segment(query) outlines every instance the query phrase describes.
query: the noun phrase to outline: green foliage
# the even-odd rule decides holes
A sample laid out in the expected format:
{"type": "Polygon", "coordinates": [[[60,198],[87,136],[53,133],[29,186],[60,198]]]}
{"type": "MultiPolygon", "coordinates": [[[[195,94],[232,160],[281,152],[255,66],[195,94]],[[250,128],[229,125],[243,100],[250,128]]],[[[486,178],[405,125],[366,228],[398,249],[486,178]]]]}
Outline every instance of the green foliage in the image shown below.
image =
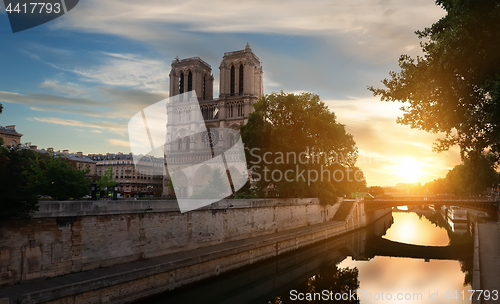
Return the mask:
{"type": "Polygon", "coordinates": [[[19,146],[13,147],[8,147],[0,146],[0,219],[29,217],[30,213],[38,210],[38,202],[35,190],[29,185],[29,178],[32,172],[30,159],[35,158],[35,152],[25,149],[20,149],[19,146]]]}
{"type": "Polygon", "coordinates": [[[449,193],[461,196],[468,195],[481,195],[485,189],[492,186],[493,184],[497,182],[498,176],[494,168],[494,158],[490,155],[482,155],[481,157],[473,159],[466,159],[463,164],[455,166],[452,170],[450,170],[446,176],[446,188],[449,193]]]}
{"type": "MultiPolygon", "coordinates": [[[[296,290],[297,293],[308,294],[320,293],[324,290],[328,290],[334,294],[341,294],[350,292],[355,293],[358,288],[360,283],[358,279],[359,275],[359,270],[356,268],[339,268],[336,264],[332,263],[328,265],[323,264],[316,273],[290,289],[296,290]]],[[[304,303],[320,303],[325,302],[318,299],[303,299],[302,301],[298,301],[291,298],[289,293],[287,293],[276,297],[268,303],[277,304],[290,304],[299,302],[304,303]]],[[[340,300],[340,303],[360,303],[359,299],[349,299],[340,300]]]]}
{"type": "Polygon", "coordinates": [[[446,178],[441,178],[425,184],[423,187],[424,191],[434,194],[450,194],[458,196],[470,196],[479,195],[483,193],[485,189],[492,186],[498,182],[499,175],[495,170],[495,157],[491,154],[484,154],[473,159],[469,158],[465,159],[463,163],[454,167],[454,168],[447,173],[446,178]]]}
{"type": "Polygon", "coordinates": [[[484,149],[491,148],[498,160],[500,149],[500,54],[499,50],[500,44],[500,5],[494,0],[471,1],[467,0],[439,0],[435,2],[447,11],[447,15],[425,30],[416,32],[420,39],[424,56],[415,59],[403,54],[399,60],[400,72],[390,72],[391,79],[383,79],[384,89],[369,87],[372,92],[386,101],[399,101],[403,103],[404,115],[396,120],[400,123],[433,133],[444,132],[445,137],[437,140],[434,150],[443,151],[454,145],[460,146],[462,158],[469,156],[478,157],[484,149]]]}
{"type": "Polygon", "coordinates": [[[86,175],[89,169],[81,170],[73,167],[68,164],[68,162],[59,155],[37,155],[32,161],[32,166],[33,174],[30,178],[30,183],[39,195],[48,195],[57,200],[66,200],[70,198],[78,199],[89,193],[90,182],[86,179],[86,175]]]}
{"type": "Polygon", "coordinates": [[[105,189],[110,190],[108,189],[116,185],[116,181],[114,181],[112,177],[113,175],[112,167],[107,167],[105,172],[104,173],[97,182],[97,186],[98,190],[103,191],[104,191],[105,189]]]}
{"type": "Polygon", "coordinates": [[[212,174],[211,178],[205,186],[199,191],[194,193],[190,198],[197,199],[220,198],[221,193],[228,193],[229,186],[223,177],[223,173],[219,168],[215,168],[212,170],[212,174]]]}
{"type": "Polygon", "coordinates": [[[351,171],[351,181],[347,181],[347,176],[339,182],[334,182],[331,173],[329,181],[325,174],[322,182],[320,176],[323,169],[332,172],[336,170],[346,171],[359,169],[354,166],[358,156],[358,152],[351,134],[346,133],[344,126],[336,121],[336,117],[320,99],[318,95],[307,93],[297,94],[280,92],[265,95],[254,105],[255,111],[250,114],[248,123],[240,127],[240,133],[245,146],[247,162],[256,182],[257,193],[260,197],[265,193],[270,196],[291,197],[307,197],[320,196],[324,199],[332,199],[337,193],[341,195],[348,193],[350,188],[364,187],[366,182],[356,182],[351,171]],[[318,173],[318,178],[314,182],[315,176],[308,178],[308,171],[314,171],[318,173]],[[282,173],[284,177],[279,181],[279,175],[275,178],[270,175],[275,171],[282,173]],[[305,174],[304,179],[300,175],[301,171],[305,174]],[[267,164],[264,158],[267,154],[267,164]],[[289,171],[287,178],[284,176],[289,171]]]}
{"type": "Polygon", "coordinates": [[[439,178],[427,183],[423,186],[423,188],[426,193],[435,194],[443,194],[447,193],[447,189],[446,180],[445,178],[439,178]]]}
{"type": "Polygon", "coordinates": [[[373,186],[368,188],[368,192],[374,196],[380,196],[384,195],[385,191],[383,187],[379,186],[373,186]]]}
{"type": "Polygon", "coordinates": [[[318,197],[321,205],[333,205],[337,203],[338,201],[338,197],[335,193],[335,189],[333,185],[331,183],[327,182],[323,182],[324,190],[326,189],[326,191],[318,191],[318,197]]]}
{"type": "Polygon", "coordinates": [[[257,196],[256,190],[251,184],[246,174],[243,174],[240,179],[238,183],[240,185],[244,185],[236,192],[235,199],[245,199],[256,198],[257,196]]]}

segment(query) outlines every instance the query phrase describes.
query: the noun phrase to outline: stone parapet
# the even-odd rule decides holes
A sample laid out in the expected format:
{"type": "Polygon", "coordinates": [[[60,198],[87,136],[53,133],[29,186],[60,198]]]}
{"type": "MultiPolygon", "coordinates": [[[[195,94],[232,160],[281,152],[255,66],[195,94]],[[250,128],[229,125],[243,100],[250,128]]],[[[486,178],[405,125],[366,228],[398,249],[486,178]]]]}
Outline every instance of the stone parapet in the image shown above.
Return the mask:
{"type": "MultiPolygon", "coordinates": [[[[39,204],[39,211],[32,215],[33,218],[67,217],[76,216],[103,215],[120,214],[131,214],[144,213],[149,206],[152,210],[147,212],[153,213],[160,212],[179,212],[178,203],[174,200],[138,200],[130,199],[128,200],[103,200],[95,201],[91,200],[69,201],[41,201],[39,204]]],[[[232,209],[251,208],[272,207],[294,205],[292,206],[303,205],[319,205],[319,200],[316,198],[291,198],[289,199],[225,199],[207,206],[203,207],[197,210],[223,210],[232,209]]]]}

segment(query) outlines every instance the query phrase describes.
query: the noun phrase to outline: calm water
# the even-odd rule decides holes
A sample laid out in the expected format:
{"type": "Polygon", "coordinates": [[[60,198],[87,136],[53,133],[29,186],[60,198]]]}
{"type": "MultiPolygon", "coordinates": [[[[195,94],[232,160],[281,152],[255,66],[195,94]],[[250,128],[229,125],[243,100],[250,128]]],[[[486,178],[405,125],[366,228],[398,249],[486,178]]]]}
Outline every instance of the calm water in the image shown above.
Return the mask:
{"type": "Polygon", "coordinates": [[[393,212],[365,229],[313,245],[303,249],[192,285],[181,288],[146,300],[140,303],[257,303],[262,304],[295,303],[435,303],[449,302],[456,303],[471,303],[468,299],[472,269],[472,250],[470,234],[456,234],[452,232],[444,218],[438,213],[418,211],[419,212],[393,212]],[[432,248],[408,248],[404,244],[431,246],[461,245],[461,253],[452,257],[442,256],[437,259],[425,259],[426,252],[432,248]],[[344,295],[344,299],[354,293],[359,295],[357,299],[352,295],[347,301],[336,298],[344,295]],[[313,296],[318,292],[316,300],[308,301],[307,295],[313,296]],[[462,300],[462,291],[466,300],[462,300]],[[450,298],[446,299],[447,291],[450,298]]]}

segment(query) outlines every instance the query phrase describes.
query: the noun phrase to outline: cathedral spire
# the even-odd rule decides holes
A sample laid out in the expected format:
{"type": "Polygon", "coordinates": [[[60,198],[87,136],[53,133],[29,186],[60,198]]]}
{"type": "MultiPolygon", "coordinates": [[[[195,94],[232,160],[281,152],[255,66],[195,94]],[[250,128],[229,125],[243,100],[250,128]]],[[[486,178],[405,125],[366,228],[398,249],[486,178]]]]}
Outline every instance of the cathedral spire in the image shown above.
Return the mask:
{"type": "Polygon", "coordinates": [[[247,42],[245,49],[246,52],[252,51],[251,50],[249,43],[247,42]]]}

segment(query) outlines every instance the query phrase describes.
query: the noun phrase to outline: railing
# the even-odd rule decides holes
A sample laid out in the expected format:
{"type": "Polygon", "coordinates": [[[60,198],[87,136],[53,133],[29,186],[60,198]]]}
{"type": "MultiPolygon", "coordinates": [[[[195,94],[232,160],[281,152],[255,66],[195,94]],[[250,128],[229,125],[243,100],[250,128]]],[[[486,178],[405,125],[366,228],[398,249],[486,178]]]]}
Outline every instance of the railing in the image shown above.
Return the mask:
{"type": "Polygon", "coordinates": [[[491,197],[483,198],[485,197],[477,198],[437,198],[429,197],[415,198],[411,198],[405,197],[407,198],[376,198],[369,201],[380,202],[387,202],[410,201],[415,201],[422,202],[420,201],[435,202],[454,202],[452,201],[461,202],[493,202],[500,201],[500,197],[491,197]]]}

